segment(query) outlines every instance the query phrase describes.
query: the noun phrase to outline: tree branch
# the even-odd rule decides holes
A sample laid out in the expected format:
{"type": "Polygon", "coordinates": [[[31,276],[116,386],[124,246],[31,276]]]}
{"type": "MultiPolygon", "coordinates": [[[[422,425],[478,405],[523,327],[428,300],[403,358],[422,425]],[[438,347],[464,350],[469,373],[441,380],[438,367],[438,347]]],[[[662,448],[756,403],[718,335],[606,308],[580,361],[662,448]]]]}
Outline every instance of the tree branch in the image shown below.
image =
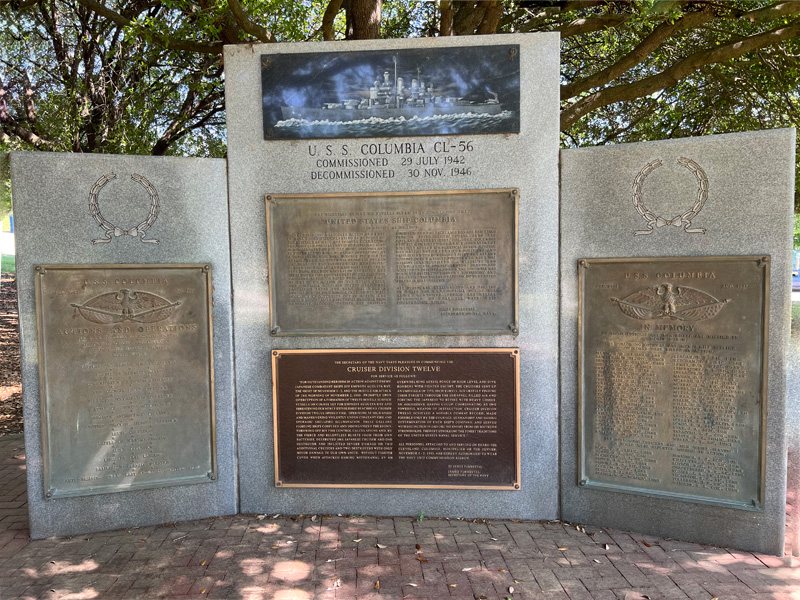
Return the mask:
{"type": "Polygon", "coordinates": [[[666,40],[679,31],[699,26],[710,21],[714,18],[714,13],[708,10],[685,14],[674,22],[664,21],[659,25],[628,54],[608,67],[594,74],[561,87],[561,100],[570,98],[596,87],[602,86],[615,79],[630,69],[642,62],[666,40]]]}
{"type": "Polygon", "coordinates": [[[342,7],[342,0],[329,0],[329,2],[324,13],[321,26],[323,38],[323,40],[330,41],[335,40],[335,34],[334,25],[335,19],[342,7]]]}
{"type": "Polygon", "coordinates": [[[12,8],[19,10],[23,10],[31,7],[36,4],[37,4],[42,0],[0,0],[0,8],[4,5],[13,5],[12,8]]]}
{"type": "Polygon", "coordinates": [[[451,36],[454,34],[453,29],[454,13],[453,6],[453,0],[439,0],[440,14],[440,22],[439,35],[443,37],[447,36],[451,36]]]}
{"type": "Polygon", "coordinates": [[[276,42],[275,36],[265,28],[250,20],[242,8],[239,0],[228,0],[228,5],[229,9],[237,23],[242,29],[246,33],[265,43],[271,43],[276,42]]]}
{"type": "Polygon", "coordinates": [[[489,34],[496,33],[501,15],[502,16],[504,7],[502,1],[498,0],[493,0],[488,3],[482,20],[476,32],[478,34],[489,34]]]}
{"type": "MultiPolygon", "coordinates": [[[[154,38],[162,45],[170,49],[208,54],[221,54],[223,47],[221,42],[204,43],[191,40],[177,39],[153,31],[154,38]]],[[[95,0],[77,0],[77,2],[122,27],[127,27],[134,24],[134,21],[108,8],[103,4],[95,0]]]]}
{"type": "MultiPolygon", "coordinates": [[[[623,14],[607,14],[595,17],[578,19],[573,21],[567,25],[560,27],[554,30],[560,32],[562,40],[571,36],[583,34],[606,29],[616,27],[631,19],[631,15],[623,14]]],[[[523,32],[528,30],[521,29],[523,32]]]]}
{"type": "Polygon", "coordinates": [[[661,89],[671,87],[688,74],[708,65],[734,59],[754,50],[776,44],[785,40],[800,36],[800,21],[795,21],[789,25],[758,34],[739,40],[701,51],[683,59],[661,72],[638,81],[603,89],[588,95],[562,110],[561,115],[561,129],[565,130],[590,111],[617,102],[630,100],[650,94],[661,89]]]}

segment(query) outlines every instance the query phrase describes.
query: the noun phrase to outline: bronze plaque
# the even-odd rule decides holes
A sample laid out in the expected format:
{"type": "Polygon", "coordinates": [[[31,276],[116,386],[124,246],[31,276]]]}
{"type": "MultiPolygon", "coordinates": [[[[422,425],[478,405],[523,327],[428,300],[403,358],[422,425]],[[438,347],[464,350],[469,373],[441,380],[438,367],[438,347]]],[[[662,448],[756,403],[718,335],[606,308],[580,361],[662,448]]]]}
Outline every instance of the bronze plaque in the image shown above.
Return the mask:
{"type": "Polygon", "coordinates": [[[210,265],[36,265],[36,295],[45,494],[49,498],[75,496],[212,481],[216,478],[216,461],[213,382],[210,265]]]}
{"type": "Polygon", "coordinates": [[[484,348],[476,349],[304,350],[273,350],[273,398],[276,486],[299,487],[375,487],[519,489],[520,473],[519,426],[519,350],[514,348],[484,348]]]}
{"type": "Polygon", "coordinates": [[[769,277],[769,256],[731,256],[721,257],[617,259],[588,259],[579,261],[580,295],[580,470],[578,485],[751,510],[763,510],[769,277]]]}
{"type": "Polygon", "coordinates": [[[482,191],[321,195],[267,195],[267,217],[270,273],[271,329],[273,335],[402,333],[465,334],[517,334],[517,197],[516,190],[486,190],[482,191]]]}

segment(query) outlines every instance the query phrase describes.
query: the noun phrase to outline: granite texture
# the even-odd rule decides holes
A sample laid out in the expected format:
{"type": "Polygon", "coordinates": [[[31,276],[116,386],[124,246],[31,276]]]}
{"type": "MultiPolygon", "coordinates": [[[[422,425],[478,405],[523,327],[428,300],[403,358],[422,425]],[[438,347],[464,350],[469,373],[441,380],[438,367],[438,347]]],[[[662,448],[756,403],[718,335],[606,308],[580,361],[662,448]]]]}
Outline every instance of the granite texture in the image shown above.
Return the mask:
{"type": "MultiPolygon", "coordinates": [[[[789,498],[800,498],[800,315],[800,305],[793,301],[793,312],[791,333],[787,355],[786,384],[786,421],[785,425],[787,444],[787,486],[789,498]]],[[[800,557],[800,511],[791,511],[790,533],[788,537],[790,543],[792,556],[800,557]]]]}
{"type": "Polygon", "coordinates": [[[495,517],[550,519],[558,516],[558,180],[558,86],[559,46],[557,34],[541,34],[433,39],[229,46],[225,48],[229,181],[231,217],[239,456],[241,477],[240,500],[241,512],[312,513],[356,513],[382,515],[418,515],[452,517],[495,517]],[[266,231],[264,195],[270,193],[385,192],[511,188],[520,189],[519,242],[519,335],[469,336],[358,336],[270,337],[266,231]],[[273,416],[270,350],[274,348],[395,348],[400,347],[519,347],[521,351],[521,424],[522,485],[520,491],[459,490],[279,488],[274,487],[273,416]],[[264,141],[262,131],[261,94],[261,55],[267,53],[346,51],[403,48],[424,48],[519,43],[521,68],[521,133],[514,134],[344,140],[264,141]],[[339,156],[345,143],[360,158],[363,144],[419,142],[430,152],[436,142],[456,143],[470,140],[473,150],[464,154],[471,174],[455,177],[409,177],[398,156],[388,156],[397,176],[384,179],[312,180],[318,156],[329,146],[339,156]]]}
{"type": "Polygon", "coordinates": [[[789,336],[790,280],[791,263],[795,133],[793,129],[778,130],[561,151],[561,519],[637,531],[642,533],[782,555],[784,542],[786,471],[786,448],[784,430],[786,348],[789,336]],[[763,513],[578,487],[577,462],[578,433],[577,346],[578,289],[577,260],[583,258],[746,255],[770,254],[772,258],[770,290],[768,392],[766,435],[766,499],[763,513]],[[645,188],[645,205],[668,220],[691,209],[696,199],[698,186],[694,176],[676,161],[685,156],[703,166],[709,183],[707,203],[692,221],[692,228],[705,228],[707,233],[687,233],[681,228],[669,226],[655,227],[651,234],[634,236],[634,231],[647,229],[632,203],[632,188],[635,177],[646,164],[658,158],[664,164],[648,176],[645,188]]]}
{"type": "Polygon", "coordinates": [[[212,159],[15,152],[10,156],[15,217],[23,395],[31,538],[59,536],[231,514],[237,512],[237,472],[235,430],[230,265],[225,161],[212,159]],[[34,264],[49,264],[164,263],[211,263],[212,269],[217,462],[219,476],[216,482],[48,500],[44,496],[39,384],[34,289],[34,264]],[[129,177],[135,172],[147,178],[159,193],[160,213],[145,236],[160,243],[145,243],[132,236],[113,237],[110,243],[92,244],[93,239],[103,238],[103,232],[90,213],[88,195],[97,178],[112,172],[118,175],[101,193],[99,204],[104,218],[123,227],[132,227],[147,217],[151,202],[146,192],[129,177]]]}

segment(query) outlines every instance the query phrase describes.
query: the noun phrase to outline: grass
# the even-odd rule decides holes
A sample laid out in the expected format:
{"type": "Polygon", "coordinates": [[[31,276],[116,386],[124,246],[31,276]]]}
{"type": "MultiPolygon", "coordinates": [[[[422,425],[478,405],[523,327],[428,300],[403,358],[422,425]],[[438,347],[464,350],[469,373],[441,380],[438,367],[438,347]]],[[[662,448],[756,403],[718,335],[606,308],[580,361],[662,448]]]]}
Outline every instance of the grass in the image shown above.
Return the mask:
{"type": "Polygon", "coordinates": [[[2,260],[0,264],[0,272],[7,273],[15,273],[15,255],[3,255],[2,260]]]}

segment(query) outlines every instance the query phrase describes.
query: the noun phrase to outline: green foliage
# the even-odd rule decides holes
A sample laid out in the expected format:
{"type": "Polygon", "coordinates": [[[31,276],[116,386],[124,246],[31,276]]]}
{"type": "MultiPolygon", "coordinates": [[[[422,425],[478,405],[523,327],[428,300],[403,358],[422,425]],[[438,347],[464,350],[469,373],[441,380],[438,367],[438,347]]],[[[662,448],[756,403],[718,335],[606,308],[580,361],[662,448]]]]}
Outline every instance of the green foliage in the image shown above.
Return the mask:
{"type": "MultiPolygon", "coordinates": [[[[330,0],[238,0],[249,23],[236,16],[227,0],[154,0],[150,2],[103,0],[103,6],[116,13],[116,20],[99,16],[76,0],[40,0],[28,8],[15,8],[19,3],[0,0],[0,98],[8,102],[8,118],[19,129],[0,129],[0,150],[32,148],[63,151],[225,156],[223,44],[252,42],[265,31],[280,43],[322,39],[322,21],[330,0]]],[[[800,17],[796,4],[767,0],[727,0],[688,2],[633,0],[629,2],[554,2],[550,0],[504,0],[499,32],[562,31],[562,114],[610,90],[636,85],[660,75],[682,61],[691,61],[710,49],[717,50],[786,25],[797,27],[800,17]],[[695,25],[678,27],[645,52],[637,49],[667,26],[684,24],[688,18],[695,25]],[[598,78],[585,88],[574,87],[592,76],[598,78]]],[[[767,42],[742,56],[716,60],[665,82],[659,89],[595,107],[562,125],[562,145],[582,146],[783,127],[800,124],[800,38],[794,37],[777,44],[767,42]]],[[[388,38],[435,36],[441,30],[444,4],[421,0],[382,0],[381,36],[388,38]]],[[[453,2],[453,31],[466,35],[479,30],[492,2],[453,2]]],[[[334,38],[344,39],[345,10],[340,8],[334,20],[334,38]]]]}
{"type": "Polygon", "coordinates": [[[0,144],[0,222],[10,213],[12,205],[11,200],[11,193],[8,155],[2,152],[2,144],[0,144]]]}
{"type": "Polygon", "coordinates": [[[794,250],[800,250],[800,215],[796,210],[794,217],[793,246],[794,250]]]}
{"type": "Polygon", "coordinates": [[[15,273],[15,255],[2,255],[0,266],[0,272],[5,273],[15,273]]]}

